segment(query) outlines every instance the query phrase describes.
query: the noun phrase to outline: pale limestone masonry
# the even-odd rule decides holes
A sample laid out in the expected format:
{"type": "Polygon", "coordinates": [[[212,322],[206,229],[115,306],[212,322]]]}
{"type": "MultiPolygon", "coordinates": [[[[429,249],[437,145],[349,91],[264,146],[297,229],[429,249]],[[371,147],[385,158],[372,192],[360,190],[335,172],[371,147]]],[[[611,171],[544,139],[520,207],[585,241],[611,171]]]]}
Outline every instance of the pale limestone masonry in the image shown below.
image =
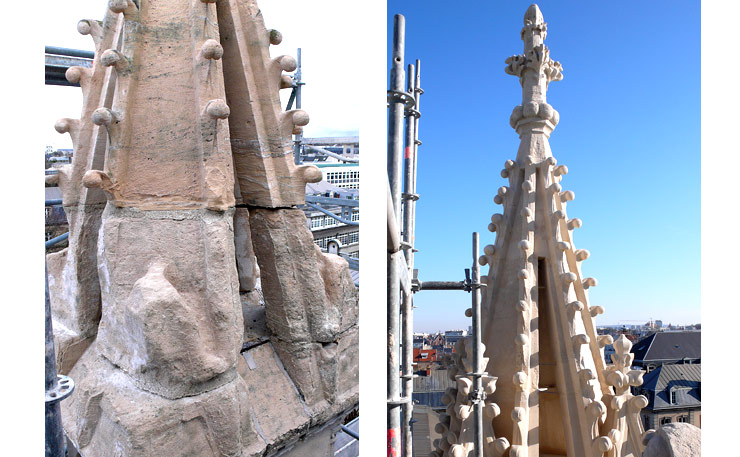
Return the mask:
{"type": "Polygon", "coordinates": [[[80,120],[59,120],[56,130],[72,135],[75,151],[73,163],[60,172],[58,180],[70,225],[69,249],[48,256],[51,299],[60,371],[74,378],[77,391],[61,405],[65,430],[83,456],[265,456],[283,452],[298,456],[307,447],[331,455],[332,433],[358,402],[357,292],[344,259],[317,251],[298,205],[303,203],[305,183],[322,179],[316,167],[295,167],[291,151],[291,134],[309,121],[306,112],[281,112],[278,91],[286,87],[295,61],[288,57],[269,58],[269,45],[280,42],[280,33],[266,29],[255,0],[109,0],[104,21],[81,20],[77,30],[93,37],[96,52],[92,69],[72,67],[66,77],[81,84],[84,106],[80,120]]]}
{"type": "MultiPolygon", "coordinates": [[[[489,230],[496,233],[496,242],[485,247],[478,263],[489,266],[489,273],[482,281],[486,286],[482,299],[482,338],[485,350],[484,369],[490,376],[483,378],[486,395],[484,414],[484,456],[538,457],[551,456],[586,457],[642,457],[646,442],[655,432],[644,433],[638,413],[647,403],[647,398],[630,394],[630,387],[642,385],[643,371],[632,370],[631,342],[622,336],[616,341],[596,334],[595,317],[605,311],[601,306],[589,306],[588,291],[597,284],[596,279],[584,276],[581,265],[590,255],[587,250],[575,248],[574,233],[582,224],[580,219],[567,217],[567,202],[574,200],[574,192],[562,189],[562,180],[569,170],[563,165],[558,165],[550,150],[549,137],[559,120],[559,113],[545,100],[549,83],[564,78],[561,64],[551,59],[549,50],[544,44],[548,26],[536,4],[526,11],[521,37],[524,43],[524,54],[506,58],[506,72],[519,78],[524,101],[512,111],[510,122],[519,135],[521,143],[515,160],[507,160],[500,176],[508,179],[508,185],[499,188],[493,202],[503,206],[503,211],[492,216],[489,230]],[[613,343],[616,351],[609,366],[604,364],[603,347],[613,343]]],[[[449,389],[442,401],[448,406],[436,430],[444,436],[436,442],[432,457],[465,457],[472,455],[473,437],[472,406],[468,397],[471,384],[470,339],[459,342],[449,373],[458,387],[449,389]]]]}

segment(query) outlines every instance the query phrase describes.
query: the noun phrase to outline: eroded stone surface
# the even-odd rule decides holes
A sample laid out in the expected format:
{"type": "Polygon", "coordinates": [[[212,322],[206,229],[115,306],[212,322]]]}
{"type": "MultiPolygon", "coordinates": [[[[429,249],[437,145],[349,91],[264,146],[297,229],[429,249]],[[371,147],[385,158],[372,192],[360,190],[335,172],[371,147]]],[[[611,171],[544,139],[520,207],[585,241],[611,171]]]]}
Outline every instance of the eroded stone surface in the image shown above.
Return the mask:
{"type": "Polygon", "coordinates": [[[333,342],[340,331],[342,303],[332,303],[327,300],[326,287],[320,274],[318,257],[311,233],[305,226],[305,215],[300,209],[283,209],[275,210],[256,208],[250,212],[250,222],[252,229],[252,242],[260,266],[261,280],[267,313],[267,323],[275,335],[282,340],[300,342],[304,341],[333,342]]]}
{"type": "Polygon", "coordinates": [[[62,408],[65,430],[84,456],[161,456],[254,455],[264,450],[265,444],[256,431],[252,422],[251,407],[247,386],[240,376],[223,385],[200,395],[171,400],[140,389],[127,374],[117,369],[92,347],[80,360],[71,373],[77,384],[75,392],[62,408]]]}
{"type": "Polygon", "coordinates": [[[109,206],[106,210],[101,238],[100,272],[103,295],[104,313],[98,336],[100,351],[115,364],[132,376],[141,388],[171,398],[197,394],[233,379],[237,353],[241,348],[243,329],[242,312],[239,298],[232,238],[232,214],[202,210],[170,212],[140,211],[109,206]]]}
{"type": "Polygon", "coordinates": [[[62,407],[65,430],[86,457],[131,456],[271,456],[328,426],[336,428],[337,421],[357,405],[357,294],[344,261],[318,253],[301,211],[286,207],[302,202],[305,182],[321,176],[314,167],[294,167],[289,151],[290,133],[308,121],[304,112],[280,113],[277,90],[287,59],[270,60],[267,45],[280,34],[266,33],[255,1],[181,2],[110,1],[105,22],[82,21],[77,29],[93,38],[97,48],[93,71],[72,68],[67,79],[80,82],[84,96],[83,120],[61,120],[56,129],[72,134],[76,163],[58,177],[71,221],[70,250],[50,257],[52,294],[57,298],[55,325],[62,369],[70,369],[77,391],[62,407]],[[97,286],[98,306],[81,305],[79,297],[95,297],[95,288],[79,287],[84,282],[97,286]],[[248,147],[232,154],[227,117],[235,122],[234,145],[248,147]],[[254,253],[268,270],[262,274],[265,300],[260,300],[260,279],[254,253]],[[224,88],[222,61],[229,61],[229,88],[224,88]],[[264,207],[234,209],[236,191],[240,202],[264,207]],[[228,34],[229,45],[221,45],[219,31],[228,34]],[[245,80],[248,91],[239,93],[245,80]]]}
{"type": "Polygon", "coordinates": [[[688,423],[673,423],[662,426],[649,437],[642,457],[701,457],[701,429],[688,423]]]}
{"type": "Polygon", "coordinates": [[[351,380],[356,380],[357,368],[345,366],[351,370],[342,374],[349,384],[338,383],[340,360],[347,361],[346,352],[354,350],[342,345],[344,334],[353,335],[352,330],[357,326],[357,293],[345,260],[335,256],[322,254],[313,243],[313,237],[306,227],[304,213],[297,209],[266,209],[254,208],[250,213],[253,246],[260,266],[262,288],[264,295],[267,324],[273,334],[273,343],[288,372],[310,407],[326,402],[335,403],[337,394],[352,388],[351,380]]]}

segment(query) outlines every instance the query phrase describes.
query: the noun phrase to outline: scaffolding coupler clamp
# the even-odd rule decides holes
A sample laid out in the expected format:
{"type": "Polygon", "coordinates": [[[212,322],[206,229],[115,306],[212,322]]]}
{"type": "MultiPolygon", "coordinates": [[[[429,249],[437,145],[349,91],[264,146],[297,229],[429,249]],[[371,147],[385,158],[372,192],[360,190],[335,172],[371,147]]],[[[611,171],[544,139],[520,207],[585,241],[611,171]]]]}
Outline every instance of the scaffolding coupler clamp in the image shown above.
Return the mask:
{"type": "Polygon", "coordinates": [[[464,290],[467,292],[473,292],[471,290],[483,288],[487,285],[480,282],[473,282],[470,276],[470,269],[465,269],[465,278],[466,278],[463,282],[464,290]]]}
{"type": "Polygon", "coordinates": [[[468,400],[470,400],[473,404],[481,402],[484,402],[487,397],[484,389],[482,388],[480,389],[473,389],[468,395],[468,400]]]}
{"type": "Polygon", "coordinates": [[[410,116],[415,118],[419,118],[421,117],[421,113],[417,110],[413,108],[408,108],[404,110],[407,117],[410,116]]]}
{"type": "Polygon", "coordinates": [[[414,97],[411,93],[401,91],[389,90],[387,92],[387,101],[389,105],[392,103],[403,103],[406,111],[414,108],[416,104],[416,101],[414,97]]]}
{"type": "Polygon", "coordinates": [[[420,195],[419,194],[411,193],[404,193],[406,192],[402,193],[402,199],[407,200],[417,201],[420,199],[420,195]]]}
{"type": "Polygon", "coordinates": [[[64,375],[57,375],[57,382],[54,387],[49,390],[45,391],[45,403],[48,405],[60,402],[61,401],[71,395],[74,390],[75,385],[73,379],[64,375]]]}
{"type": "Polygon", "coordinates": [[[400,397],[395,399],[391,399],[387,400],[387,405],[390,406],[396,406],[405,404],[410,403],[410,399],[407,395],[407,397],[400,397]]]}

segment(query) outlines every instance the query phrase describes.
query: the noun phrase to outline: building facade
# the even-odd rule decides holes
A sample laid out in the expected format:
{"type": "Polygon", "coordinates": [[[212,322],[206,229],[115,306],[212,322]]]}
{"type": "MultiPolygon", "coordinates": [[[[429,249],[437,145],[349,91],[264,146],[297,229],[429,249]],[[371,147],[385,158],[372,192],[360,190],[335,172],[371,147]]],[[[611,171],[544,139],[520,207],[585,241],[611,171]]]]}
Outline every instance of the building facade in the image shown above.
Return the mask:
{"type": "Polygon", "coordinates": [[[645,429],[656,429],[660,426],[672,423],[689,423],[697,427],[701,427],[701,364],[663,364],[644,376],[642,385],[634,390],[639,394],[644,395],[648,398],[648,404],[641,412],[641,417],[645,429]]]}
{"type": "MultiPolygon", "coordinates": [[[[301,159],[303,163],[311,163],[321,170],[323,179],[320,183],[306,184],[306,195],[340,200],[348,199],[354,201],[359,200],[359,163],[344,162],[321,152],[323,151],[352,160],[359,159],[359,137],[322,137],[320,138],[303,138],[302,143],[301,159]]],[[[360,217],[359,206],[351,206],[333,205],[324,201],[318,204],[325,211],[332,213],[334,217],[308,205],[304,209],[307,219],[308,226],[314,236],[314,241],[323,251],[340,255],[350,259],[359,259],[359,225],[345,224],[336,218],[359,224],[360,217]]]]}

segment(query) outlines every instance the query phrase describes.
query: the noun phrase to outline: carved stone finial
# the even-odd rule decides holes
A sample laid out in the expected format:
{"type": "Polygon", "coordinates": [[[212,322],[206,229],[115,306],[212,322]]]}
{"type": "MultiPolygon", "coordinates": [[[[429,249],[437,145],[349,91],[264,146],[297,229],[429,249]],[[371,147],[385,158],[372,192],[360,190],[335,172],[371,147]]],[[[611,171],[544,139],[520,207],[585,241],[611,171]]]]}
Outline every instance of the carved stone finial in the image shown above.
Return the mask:
{"type": "Polygon", "coordinates": [[[549,49],[545,46],[544,41],[547,35],[547,25],[537,4],[532,4],[524,15],[524,26],[521,31],[521,38],[524,42],[523,54],[512,56],[506,59],[506,65],[505,72],[518,77],[523,90],[523,100],[521,105],[515,107],[510,119],[511,126],[518,130],[521,126],[528,125],[529,129],[536,128],[544,128],[543,133],[549,135],[559,121],[559,113],[547,104],[546,93],[550,81],[557,81],[562,79],[562,65],[558,62],[551,59],[549,49]]]}
{"type": "Polygon", "coordinates": [[[531,4],[527,10],[524,17],[524,25],[533,25],[540,24],[544,23],[544,18],[537,4],[531,4]]]}

